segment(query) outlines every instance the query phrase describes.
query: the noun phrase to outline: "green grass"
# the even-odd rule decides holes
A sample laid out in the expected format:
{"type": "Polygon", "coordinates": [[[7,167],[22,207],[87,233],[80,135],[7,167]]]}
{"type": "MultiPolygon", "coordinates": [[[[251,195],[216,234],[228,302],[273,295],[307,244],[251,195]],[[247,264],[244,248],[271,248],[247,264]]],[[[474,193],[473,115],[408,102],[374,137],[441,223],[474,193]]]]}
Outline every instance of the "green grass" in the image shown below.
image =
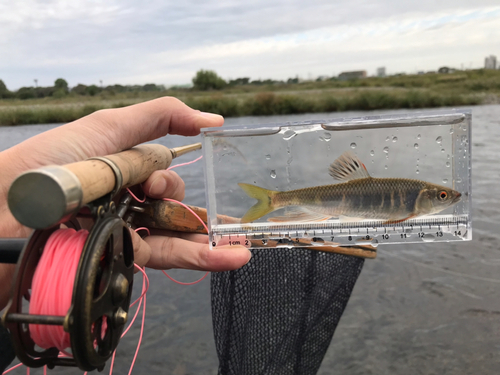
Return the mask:
{"type": "Polygon", "coordinates": [[[310,94],[306,91],[301,94],[283,94],[271,92],[258,93],[250,97],[238,99],[217,95],[197,99],[187,100],[186,103],[194,108],[205,111],[218,113],[226,117],[243,116],[278,115],[323,112],[334,112],[360,110],[392,109],[407,108],[431,108],[448,106],[476,105],[481,103],[481,98],[476,95],[438,94],[415,90],[402,91],[376,90],[368,90],[359,89],[348,93],[316,93],[310,94]]]}
{"type": "Polygon", "coordinates": [[[71,94],[65,97],[22,100],[16,99],[0,99],[0,125],[38,124],[45,123],[62,123],[74,120],[100,109],[121,107],[163,96],[175,96],[193,108],[203,111],[217,113],[226,117],[271,115],[362,110],[413,108],[432,108],[446,106],[478,105],[492,98],[500,102],[500,71],[474,70],[476,71],[462,71],[451,74],[432,74],[371,78],[349,81],[332,80],[317,82],[305,82],[297,84],[251,85],[234,86],[218,91],[168,90],[161,92],[130,92],[119,94],[102,93],[92,97],[71,94]]]}
{"type": "Polygon", "coordinates": [[[28,108],[30,107],[13,107],[0,110],[0,125],[11,125],[34,124],[57,123],[62,123],[69,122],[87,115],[105,107],[101,106],[91,105],[86,105],[80,108],[64,108],[45,106],[28,108]]]}

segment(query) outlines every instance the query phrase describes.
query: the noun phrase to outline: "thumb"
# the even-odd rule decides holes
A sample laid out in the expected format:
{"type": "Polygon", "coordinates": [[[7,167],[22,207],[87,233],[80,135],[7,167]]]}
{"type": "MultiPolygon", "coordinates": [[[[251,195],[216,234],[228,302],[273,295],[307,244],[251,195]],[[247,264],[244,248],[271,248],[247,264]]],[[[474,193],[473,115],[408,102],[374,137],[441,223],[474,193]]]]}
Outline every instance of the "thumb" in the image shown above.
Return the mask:
{"type": "Polygon", "coordinates": [[[138,144],[153,140],[169,133],[190,136],[199,134],[201,128],[221,126],[224,121],[223,116],[196,111],[175,98],[169,96],[157,99],[123,108],[101,110],[68,124],[40,134],[14,147],[15,151],[21,155],[25,155],[24,164],[32,168],[49,164],[61,164],[79,161],[94,156],[102,156],[112,154],[132,147],[138,144]],[[41,155],[35,155],[32,150],[51,150],[41,155]]]}

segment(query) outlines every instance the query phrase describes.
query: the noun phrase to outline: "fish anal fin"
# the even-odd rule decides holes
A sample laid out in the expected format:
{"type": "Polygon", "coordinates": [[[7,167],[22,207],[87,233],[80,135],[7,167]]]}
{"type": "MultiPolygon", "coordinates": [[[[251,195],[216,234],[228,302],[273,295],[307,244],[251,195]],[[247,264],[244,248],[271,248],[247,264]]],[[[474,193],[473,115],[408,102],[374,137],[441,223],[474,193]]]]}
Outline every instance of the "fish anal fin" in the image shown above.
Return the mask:
{"type": "Polygon", "coordinates": [[[384,224],[395,224],[400,223],[407,220],[417,216],[416,214],[413,214],[405,218],[396,220],[389,220],[385,222],[381,223],[384,224]]]}
{"type": "Polygon", "coordinates": [[[281,216],[270,217],[267,221],[274,222],[286,222],[290,221],[305,222],[310,221],[314,222],[323,221],[328,219],[332,216],[314,212],[306,209],[300,208],[295,208],[297,209],[292,209],[288,211],[285,215],[281,216]]]}
{"type": "Polygon", "coordinates": [[[329,170],[329,174],[334,178],[341,181],[348,181],[358,179],[367,178],[371,177],[368,172],[365,165],[359,160],[355,154],[349,151],[346,151],[341,155],[330,165],[329,170]]]}

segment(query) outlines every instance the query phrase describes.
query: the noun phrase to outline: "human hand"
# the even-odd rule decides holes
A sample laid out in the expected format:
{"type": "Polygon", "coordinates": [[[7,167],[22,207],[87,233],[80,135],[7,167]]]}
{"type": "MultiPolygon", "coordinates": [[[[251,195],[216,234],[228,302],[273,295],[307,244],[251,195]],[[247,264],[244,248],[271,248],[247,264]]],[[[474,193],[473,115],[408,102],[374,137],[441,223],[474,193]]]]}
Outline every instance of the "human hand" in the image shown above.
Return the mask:
{"type": "MultiPolygon", "coordinates": [[[[68,124],[40,134],[0,153],[0,237],[27,237],[31,231],[17,222],[9,211],[7,204],[8,189],[15,178],[24,171],[52,164],[60,165],[83,160],[95,156],[103,156],[119,152],[148,141],[170,134],[190,136],[199,134],[201,128],[220,126],[224,123],[222,116],[195,111],[175,98],[166,97],[124,108],[102,110],[68,124]]],[[[246,248],[238,246],[209,250],[207,237],[203,235],[185,234],[153,235],[142,240],[134,231],[132,235],[134,245],[135,261],[138,265],[161,269],[180,268],[214,271],[237,269],[248,262],[251,255],[246,248]]],[[[181,201],[184,196],[184,182],[174,171],[156,171],[142,184],[146,194],[153,198],[171,198],[181,201]]],[[[0,264],[0,309],[4,306],[9,288],[5,287],[7,280],[12,278],[12,267],[0,264]]]]}

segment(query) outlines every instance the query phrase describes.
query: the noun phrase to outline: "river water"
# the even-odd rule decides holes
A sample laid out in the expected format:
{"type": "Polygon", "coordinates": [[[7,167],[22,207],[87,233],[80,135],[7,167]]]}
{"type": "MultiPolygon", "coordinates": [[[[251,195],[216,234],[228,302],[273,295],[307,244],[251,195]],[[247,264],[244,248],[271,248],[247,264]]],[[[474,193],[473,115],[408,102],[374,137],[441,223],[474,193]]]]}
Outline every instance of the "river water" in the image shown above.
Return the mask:
{"type": "MultiPolygon", "coordinates": [[[[500,171],[498,160],[500,153],[500,105],[472,107],[473,241],[467,242],[379,246],[377,259],[367,260],[318,374],[498,374],[500,367],[500,203],[497,195],[500,171]]],[[[195,286],[180,286],[166,279],[161,273],[149,270],[151,284],[148,299],[144,338],[134,370],[134,374],[167,373],[176,375],[189,374],[216,374],[218,362],[213,339],[210,302],[210,287],[208,278],[195,286]]],[[[226,124],[274,123],[376,114],[391,114],[411,111],[405,110],[262,117],[245,117],[226,120],[226,124]]],[[[202,164],[176,169],[186,182],[186,203],[205,207],[202,164]]],[[[0,151],[57,125],[0,127],[0,151]]],[[[128,370],[137,342],[140,323],[136,325],[118,347],[115,373],[124,373],[128,370]]],[[[169,147],[192,143],[193,139],[169,135],[157,141],[169,147]]],[[[193,271],[171,270],[171,274],[183,281],[195,280],[201,274],[193,271]]],[[[80,373],[75,370],[61,369],[55,373],[80,373]]],[[[190,160],[194,155],[185,155],[178,162],[190,160]]]]}

